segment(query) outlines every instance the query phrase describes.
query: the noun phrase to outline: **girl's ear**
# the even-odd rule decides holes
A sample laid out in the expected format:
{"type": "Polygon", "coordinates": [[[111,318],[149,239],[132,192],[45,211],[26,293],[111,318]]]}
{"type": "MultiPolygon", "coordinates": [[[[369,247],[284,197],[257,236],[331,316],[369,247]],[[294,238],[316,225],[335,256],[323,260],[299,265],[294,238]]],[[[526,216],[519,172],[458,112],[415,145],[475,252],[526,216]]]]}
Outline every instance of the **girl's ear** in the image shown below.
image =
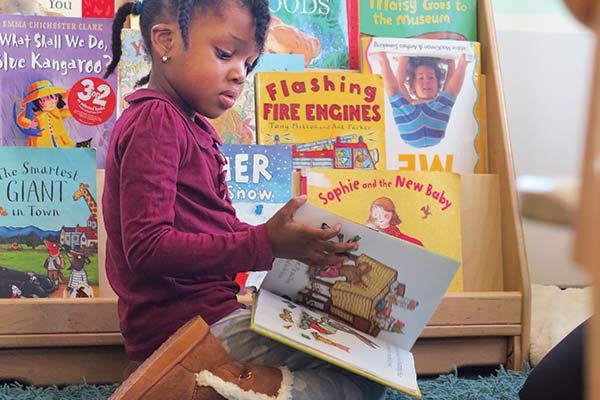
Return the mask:
{"type": "Polygon", "coordinates": [[[159,58],[163,56],[169,54],[173,47],[175,37],[175,33],[174,26],[170,24],[166,23],[161,23],[154,25],[151,29],[151,38],[152,52],[157,54],[159,58]]]}

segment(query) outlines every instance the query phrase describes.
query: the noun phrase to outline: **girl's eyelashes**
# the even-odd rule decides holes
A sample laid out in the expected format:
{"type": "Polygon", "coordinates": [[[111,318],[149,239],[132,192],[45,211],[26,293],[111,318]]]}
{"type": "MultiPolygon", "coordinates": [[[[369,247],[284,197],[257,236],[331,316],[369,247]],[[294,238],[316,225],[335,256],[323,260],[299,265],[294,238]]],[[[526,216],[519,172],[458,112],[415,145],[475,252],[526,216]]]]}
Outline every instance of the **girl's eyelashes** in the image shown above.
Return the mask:
{"type": "Polygon", "coordinates": [[[216,53],[218,58],[224,60],[228,60],[232,57],[232,53],[226,51],[219,48],[216,48],[216,53]]]}

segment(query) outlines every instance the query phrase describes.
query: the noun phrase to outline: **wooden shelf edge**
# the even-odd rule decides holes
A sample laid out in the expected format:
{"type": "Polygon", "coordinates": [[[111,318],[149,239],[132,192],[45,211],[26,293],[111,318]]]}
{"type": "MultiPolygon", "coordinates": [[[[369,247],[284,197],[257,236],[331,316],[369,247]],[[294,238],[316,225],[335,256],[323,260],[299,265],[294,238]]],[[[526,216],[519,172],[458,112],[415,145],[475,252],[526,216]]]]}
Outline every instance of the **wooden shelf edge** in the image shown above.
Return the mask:
{"type": "Polygon", "coordinates": [[[520,336],[522,332],[522,326],[519,324],[510,324],[506,325],[454,325],[432,326],[426,326],[419,338],[467,337],[487,337],[510,336],[520,336]]]}
{"type": "Polygon", "coordinates": [[[122,335],[117,331],[112,333],[98,333],[52,334],[14,335],[0,335],[0,348],[33,348],[56,347],[76,347],[99,346],[108,346],[123,345],[124,341],[122,335]]]}

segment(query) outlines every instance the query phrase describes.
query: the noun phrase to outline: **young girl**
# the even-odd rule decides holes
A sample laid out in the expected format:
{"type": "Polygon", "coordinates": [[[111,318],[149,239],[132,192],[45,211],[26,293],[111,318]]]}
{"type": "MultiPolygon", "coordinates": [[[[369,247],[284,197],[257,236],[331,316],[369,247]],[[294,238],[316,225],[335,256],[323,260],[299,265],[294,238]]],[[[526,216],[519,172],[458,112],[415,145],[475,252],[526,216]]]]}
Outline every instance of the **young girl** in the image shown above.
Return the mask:
{"type": "Polygon", "coordinates": [[[133,362],[142,363],[113,394],[113,399],[218,399],[226,398],[299,399],[378,399],[385,393],[381,386],[249,331],[249,312],[236,301],[237,286],[232,277],[239,271],[271,269],[273,257],[296,259],[308,264],[326,265],[344,262],[345,254],[357,244],[329,241],[339,233],[340,226],[327,229],[312,228],[294,222],[294,212],[307,200],[303,197],[293,199],[265,224],[253,227],[238,220],[228,195],[220,138],[205,118],[216,118],[233,106],[243,87],[244,80],[262,52],[269,18],[268,0],[144,0],[119,7],[113,27],[113,60],[106,73],[114,72],[121,53],[120,32],[129,13],[141,15],[140,24],[145,46],[152,61],[152,73],[140,83],[148,83],[148,89],[141,89],[127,97],[129,105],[115,125],[107,156],[103,211],[108,238],[106,267],[109,280],[119,298],[118,311],[127,354],[133,362]]]}
{"type": "Polygon", "coordinates": [[[373,201],[370,208],[370,214],[365,224],[370,228],[378,230],[420,246],[423,246],[422,242],[415,238],[401,232],[397,226],[402,222],[396,211],[395,205],[391,199],[387,197],[380,197],[373,201]]]}
{"type": "Polygon", "coordinates": [[[462,87],[465,76],[467,63],[464,54],[458,59],[456,67],[454,60],[442,60],[438,58],[426,57],[411,57],[401,56],[395,57],[398,63],[395,75],[392,69],[389,60],[385,52],[374,53],[375,59],[379,62],[384,80],[385,89],[393,111],[393,116],[401,137],[406,143],[414,147],[421,148],[437,145],[443,139],[453,106],[462,87]],[[447,64],[447,73],[444,80],[444,73],[440,65],[442,63],[447,64]]]}

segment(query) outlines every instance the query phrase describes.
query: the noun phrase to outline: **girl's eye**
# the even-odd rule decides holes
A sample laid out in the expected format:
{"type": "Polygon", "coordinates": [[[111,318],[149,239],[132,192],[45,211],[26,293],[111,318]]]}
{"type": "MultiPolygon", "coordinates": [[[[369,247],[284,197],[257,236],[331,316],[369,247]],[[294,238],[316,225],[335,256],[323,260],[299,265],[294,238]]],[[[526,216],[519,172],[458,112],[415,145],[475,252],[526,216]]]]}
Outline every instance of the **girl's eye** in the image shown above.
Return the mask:
{"type": "Polygon", "coordinates": [[[226,51],[225,51],[218,48],[216,50],[217,56],[219,59],[226,60],[230,59],[232,56],[232,54],[226,51]]]}

